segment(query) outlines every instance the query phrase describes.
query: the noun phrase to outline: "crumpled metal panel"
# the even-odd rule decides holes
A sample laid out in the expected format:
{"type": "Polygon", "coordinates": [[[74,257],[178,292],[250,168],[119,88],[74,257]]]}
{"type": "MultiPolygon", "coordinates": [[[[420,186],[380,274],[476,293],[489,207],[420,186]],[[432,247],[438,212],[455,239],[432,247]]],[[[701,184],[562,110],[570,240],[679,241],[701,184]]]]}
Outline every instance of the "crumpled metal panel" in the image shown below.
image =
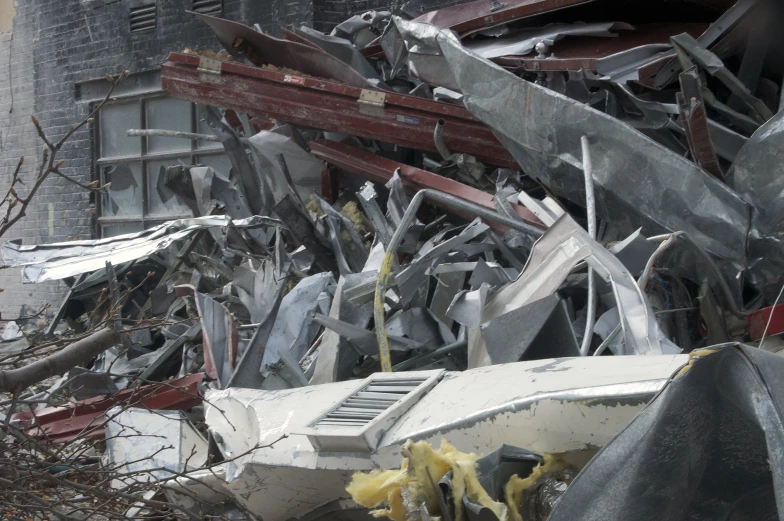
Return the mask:
{"type": "Polygon", "coordinates": [[[408,22],[410,34],[403,33],[404,40],[421,41],[440,49],[464,95],[463,102],[470,112],[489,126],[497,137],[510,151],[525,172],[546,185],[556,194],[582,205],[585,199],[580,138],[584,135],[590,138],[598,216],[620,224],[628,234],[641,225],[646,234],[656,234],[668,230],[683,230],[714,255],[734,263],[739,269],[745,265],[745,246],[749,207],[738,195],[687,159],[658,144],[619,120],[551,90],[521,79],[464,48],[454,34],[444,31],[434,31],[433,26],[408,22]]]}
{"type": "Polygon", "coordinates": [[[255,215],[267,215],[274,205],[273,194],[269,186],[269,179],[260,172],[257,165],[251,162],[246,152],[245,147],[238,133],[229,125],[224,122],[220,111],[216,107],[200,105],[199,110],[199,115],[208,125],[221,142],[232,167],[231,186],[236,189],[239,200],[243,206],[244,215],[234,216],[243,218],[255,215]]]}
{"type": "Polygon", "coordinates": [[[565,8],[590,2],[594,0],[517,0],[502,2],[495,0],[476,0],[428,12],[415,19],[416,22],[431,24],[439,28],[449,28],[463,35],[479,30],[483,30],[507,22],[524,18],[546,12],[565,8]]]}
{"type": "Polygon", "coordinates": [[[784,272],[784,205],[780,196],[784,191],[784,176],[781,175],[780,166],[784,160],[784,111],[781,111],[756,131],[740,151],[727,176],[728,182],[754,209],[751,215],[752,230],[749,239],[749,281],[760,287],[779,283],[784,272]]]}
{"type": "Polygon", "coordinates": [[[422,346],[433,349],[449,344],[454,343],[456,339],[449,329],[434,315],[427,308],[415,307],[397,314],[386,322],[386,328],[388,335],[409,338],[413,340],[422,346]]]}
{"type": "Polygon", "coordinates": [[[272,346],[290,350],[297,362],[304,356],[314,339],[320,326],[311,320],[314,312],[325,314],[329,312],[336,285],[333,275],[329,271],[304,278],[288,293],[282,299],[276,320],[271,331],[266,350],[268,354],[272,346]]]}
{"type": "Polygon", "coordinates": [[[211,297],[196,291],[194,287],[189,285],[181,285],[174,288],[177,296],[193,295],[202,325],[204,349],[205,371],[211,378],[215,378],[221,388],[225,388],[230,380],[238,359],[238,333],[231,314],[227,308],[211,297]]]}
{"type": "Polygon", "coordinates": [[[207,461],[207,442],[186,419],[182,411],[152,411],[145,409],[115,407],[106,412],[107,419],[105,428],[108,460],[112,472],[121,474],[134,473],[130,476],[118,476],[112,482],[113,488],[123,488],[137,482],[153,482],[160,479],[170,479],[180,473],[203,466],[207,461]]]}
{"type": "MultiPolygon", "coordinates": [[[[337,36],[327,35],[306,26],[301,26],[298,28],[294,28],[294,34],[299,37],[317,46],[346,64],[364,76],[369,79],[382,80],[377,72],[370,64],[353,43],[346,39],[337,36]]],[[[283,28],[284,35],[289,39],[292,33],[283,28]]]]}
{"type": "Polygon", "coordinates": [[[489,59],[504,56],[526,55],[533,51],[535,46],[541,42],[551,45],[567,36],[614,37],[618,35],[611,31],[626,30],[633,30],[634,26],[621,22],[585,23],[581,22],[570,24],[558,23],[536,28],[528,28],[508,36],[503,36],[496,39],[472,40],[465,42],[464,46],[482,57],[489,59]]]}
{"type": "Polygon", "coordinates": [[[281,222],[272,218],[256,216],[233,221],[227,216],[211,216],[170,221],[145,231],[97,240],[87,240],[39,245],[29,245],[25,246],[10,241],[2,244],[3,262],[8,266],[23,266],[23,280],[27,282],[40,282],[48,280],[56,280],[98,270],[104,267],[107,260],[117,264],[141,258],[160,250],[167,248],[176,241],[186,238],[200,229],[223,228],[232,225],[245,231],[264,226],[281,226],[281,222]]]}
{"type": "MultiPolygon", "coordinates": [[[[313,376],[310,381],[311,384],[329,383],[348,379],[360,356],[356,349],[350,345],[349,341],[331,329],[325,328],[324,334],[317,352],[313,376]]],[[[350,288],[359,280],[363,279],[361,274],[351,274],[339,277],[329,312],[329,317],[337,320],[341,320],[355,326],[365,328],[369,325],[372,314],[372,303],[354,304],[344,296],[344,288],[350,288]]]]}
{"type": "Polygon", "coordinates": [[[264,260],[258,270],[253,270],[240,266],[236,267],[234,271],[234,285],[240,299],[243,304],[249,312],[252,323],[259,323],[264,322],[275,305],[277,297],[285,280],[285,274],[281,275],[276,273],[275,263],[271,260],[264,260]]]}
{"type": "Polygon", "coordinates": [[[373,83],[344,62],[315,46],[279,39],[257,31],[240,23],[199,13],[192,13],[210,26],[218,39],[227,51],[236,56],[245,56],[257,66],[268,65],[290,69],[317,77],[337,80],[347,84],[362,87],[372,87],[373,83]]]}
{"type": "Polygon", "coordinates": [[[482,323],[479,330],[487,347],[488,355],[493,364],[510,363],[518,361],[580,356],[580,347],[577,342],[567,309],[565,301],[555,293],[482,323]]]}
{"type": "MultiPolygon", "coordinates": [[[[282,241],[279,230],[276,242],[275,260],[268,259],[264,261],[254,276],[254,313],[259,319],[259,324],[253,336],[247,346],[241,353],[234,372],[226,387],[260,388],[264,383],[259,371],[266,352],[266,344],[277,316],[291,263],[285,261],[282,249],[282,241]]],[[[293,380],[298,382],[305,379],[300,380],[299,367],[295,367],[294,371],[293,380]]],[[[289,354],[286,360],[291,362],[293,358],[289,354]]],[[[296,365],[296,360],[290,366],[296,365]]],[[[284,356],[288,355],[285,350],[284,356]]]]}
{"type": "Polygon", "coordinates": [[[410,22],[394,15],[391,22],[387,27],[380,42],[388,60],[392,66],[392,77],[396,76],[403,69],[404,65],[408,65],[408,70],[411,75],[425,82],[441,86],[456,91],[460,91],[452,71],[435,43],[435,38],[440,31],[432,26],[410,22]]]}
{"type": "MultiPolygon", "coordinates": [[[[489,299],[482,310],[481,320],[482,324],[554,293],[574,268],[582,261],[586,261],[596,274],[610,284],[623,319],[621,325],[625,337],[626,354],[642,354],[657,355],[678,350],[663,337],[650,304],[634,278],[617,258],[590,237],[588,233],[566,214],[559,218],[535,244],[525,269],[515,281],[503,287],[489,299]]],[[[469,329],[468,364],[470,368],[493,364],[485,340],[478,329],[469,329]]]]}
{"type": "Polygon", "coordinates": [[[252,153],[257,167],[267,179],[275,196],[275,203],[279,202],[290,191],[284,174],[278,162],[278,157],[282,155],[289,170],[294,187],[301,199],[307,200],[311,193],[321,194],[321,172],[325,164],[305,150],[292,138],[274,130],[270,131],[262,130],[247,140],[248,146],[252,153]]]}

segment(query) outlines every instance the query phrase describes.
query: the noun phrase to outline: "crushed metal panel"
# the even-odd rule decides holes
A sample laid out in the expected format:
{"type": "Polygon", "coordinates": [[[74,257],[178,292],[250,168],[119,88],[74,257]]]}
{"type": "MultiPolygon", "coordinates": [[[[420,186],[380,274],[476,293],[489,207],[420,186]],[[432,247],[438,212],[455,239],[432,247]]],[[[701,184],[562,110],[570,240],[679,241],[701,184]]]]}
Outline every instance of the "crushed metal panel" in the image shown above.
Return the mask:
{"type": "Polygon", "coordinates": [[[298,362],[303,357],[318,333],[319,326],[311,321],[314,313],[327,313],[330,307],[335,290],[336,283],[331,273],[325,272],[304,278],[284,296],[281,302],[277,317],[270,334],[268,344],[276,345],[291,351],[294,357],[298,362]]]}
{"type": "Polygon", "coordinates": [[[781,284],[781,275],[784,271],[784,234],[782,226],[784,219],[784,206],[780,195],[784,190],[784,176],[780,175],[780,169],[784,139],[784,110],[768,121],[755,132],[741,150],[727,175],[728,182],[753,209],[751,216],[752,231],[749,237],[749,280],[759,287],[771,286],[772,300],[781,284]]]}
{"type": "Polygon", "coordinates": [[[482,336],[487,347],[488,354],[493,364],[509,363],[518,361],[580,356],[580,351],[564,300],[556,294],[553,294],[525,305],[508,313],[494,318],[480,326],[482,336]]]}
{"type": "Polygon", "coordinates": [[[495,0],[477,0],[428,12],[418,17],[414,21],[433,25],[439,28],[452,30],[462,35],[499,25],[507,22],[524,18],[547,12],[582,4],[589,3],[594,0],[509,0],[502,2],[495,0]]]}
{"type": "MultiPolygon", "coordinates": [[[[536,84],[523,80],[464,49],[453,35],[441,31],[435,38],[444,56],[451,65],[464,95],[464,104],[474,115],[488,124],[516,158],[523,171],[547,185],[557,194],[581,205],[585,201],[580,139],[583,135],[590,137],[592,156],[602,159],[595,162],[593,172],[597,201],[597,212],[600,217],[629,224],[629,233],[641,225],[646,233],[659,233],[666,230],[684,230],[711,253],[740,267],[744,267],[748,207],[736,194],[692,162],[661,146],[617,119],[536,84]],[[630,164],[639,169],[635,175],[629,175],[630,164]],[[665,194],[669,196],[663,200],[655,194],[665,194]],[[552,124],[541,125],[542,120],[552,124]]],[[[428,32],[430,28],[423,26],[420,31],[428,32]]]]}
{"type": "Polygon", "coordinates": [[[209,216],[169,221],[146,231],[97,240],[88,240],[49,244],[24,246],[9,241],[3,244],[2,250],[4,263],[10,266],[23,266],[23,276],[27,281],[34,282],[63,279],[103,268],[107,260],[111,260],[114,265],[144,257],[167,247],[178,240],[186,238],[200,229],[224,228],[232,224],[241,229],[252,229],[268,225],[281,224],[275,219],[256,216],[245,219],[233,221],[228,216],[209,216]]]}
{"type": "Polygon", "coordinates": [[[355,45],[348,40],[340,37],[325,34],[303,25],[298,28],[295,28],[293,33],[281,27],[285,38],[297,41],[295,38],[300,38],[317,46],[350,66],[368,79],[380,80],[381,79],[378,73],[370,64],[367,60],[357,49],[355,45]]]}
{"type": "Polygon", "coordinates": [[[448,310],[455,297],[463,288],[465,281],[466,273],[462,271],[460,272],[444,273],[437,276],[437,284],[432,297],[429,309],[432,313],[448,327],[451,327],[454,321],[448,314],[448,310]]]}
{"type": "Polygon", "coordinates": [[[299,145],[296,140],[279,132],[262,130],[247,139],[247,143],[254,157],[257,167],[269,181],[276,203],[289,193],[289,187],[283,171],[277,159],[282,155],[291,175],[294,188],[301,199],[306,201],[313,192],[321,196],[321,174],[324,164],[299,145]]]}
{"type": "MultiPolygon", "coordinates": [[[[629,31],[634,30],[633,26],[620,22],[587,23],[579,22],[575,23],[555,23],[540,27],[527,28],[498,38],[478,40],[468,40],[464,42],[464,46],[483,58],[491,59],[506,56],[521,56],[531,53],[537,44],[542,43],[551,46],[557,41],[569,36],[614,37],[619,36],[614,31],[624,30],[629,31]]],[[[560,57],[560,48],[556,48],[557,53],[560,57]]]]}
{"type": "MultiPolygon", "coordinates": [[[[640,354],[657,355],[672,351],[673,346],[663,337],[650,304],[635,280],[617,258],[592,239],[569,215],[565,214],[559,218],[535,244],[525,269],[515,281],[503,287],[488,300],[482,311],[481,324],[554,293],[572,270],[582,261],[586,261],[599,277],[610,283],[618,306],[623,316],[622,325],[628,354],[640,354]]],[[[479,330],[472,328],[469,332],[469,368],[492,364],[483,338],[479,330]]]]}
{"type": "Polygon", "coordinates": [[[112,482],[113,488],[123,488],[134,482],[153,482],[157,480],[171,478],[180,473],[203,466],[207,461],[207,442],[190,423],[181,411],[152,411],[145,409],[116,407],[107,411],[106,434],[107,452],[112,471],[118,473],[135,473],[130,477],[124,478],[116,477],[112,482]]]}
{"type": "Polygon", "coordinates": [[[680,80],[681,92],[675,94],[680,110],[681,117],[680,121],[683,125],[692,155],[696,162],[708,172],[719,180],[724,181],[724,175],[718,162],[717,156],[711,141],[710,132],[702,91],[703,87],[695,66],[680,74],[680,80]]]}
{"type": "Polygon", "coordinates": [[[194,298],[201,322],[204,347],[205,372],[212,378],[216,379],[222,388],[227,386],[237,364],[238,352],[238,333],[231,314],[228,308],[209,296],[196,291],[194,287],[189,285],[181,285],[174,288],[177,296],[192,295],[194,298]]]}
{"type": "Polygon", "coordinates": [[[325,52],[321,48],[281,39],[262,33],[242,24],[204,14],[190,12],[201,19],[210,26],[225,49],[234,56],[244,56],[257,66],[272,65],[297,71],[316,77],[336,79],[350,85],[367,86],[371,83],[363,76],[344,62],[325,52]]]}

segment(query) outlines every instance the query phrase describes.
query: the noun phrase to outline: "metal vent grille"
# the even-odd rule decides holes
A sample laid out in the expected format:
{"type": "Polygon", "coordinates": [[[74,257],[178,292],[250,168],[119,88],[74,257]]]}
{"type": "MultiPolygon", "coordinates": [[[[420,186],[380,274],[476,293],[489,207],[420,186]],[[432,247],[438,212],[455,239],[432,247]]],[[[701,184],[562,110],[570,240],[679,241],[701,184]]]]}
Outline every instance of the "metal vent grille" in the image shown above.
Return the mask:
{"type": "Polygon", "coordinates": [[[218,15],[222,14],[223,8],[223,0],[193,0],[192,10],[196,12],[213,15],[218,15]]]}
{"type": "Polygon", "coordinates": [[[156,3],[154,2],[137,6],[130,9],[130,28],[131,32],[143,32],[156,30],[157,14],[156,3]]]}
{"type": "Polygon", "coordinates": [[[426,381],[429,377],[417,377],[397,380],[388,379],[372,381],[350,396],[329,413],[314,423],[311,427],[362,427],[368,424],[384,412],[393,406],[426,381]]]}

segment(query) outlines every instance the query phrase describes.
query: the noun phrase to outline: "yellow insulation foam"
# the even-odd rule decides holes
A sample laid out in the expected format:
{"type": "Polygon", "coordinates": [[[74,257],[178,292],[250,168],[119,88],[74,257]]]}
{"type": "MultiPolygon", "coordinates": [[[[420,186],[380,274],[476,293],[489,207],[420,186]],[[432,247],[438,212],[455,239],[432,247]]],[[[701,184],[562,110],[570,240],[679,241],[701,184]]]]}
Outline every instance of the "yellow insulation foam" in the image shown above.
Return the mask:
{"type": "Polygon", "coordinates": [[[534,468],[529,476],[525,478],[521,478],[516,474],[511,476],[504,488],[506,503],[510,513],[509,521],[523,521],[519,510],[522,500],[523,492],[535,485],[544,474],[561,471],[566,466],[564,461],[552,455],[545,455],[543,464],[539,464],[534,468]]]}
{"type": "Polygon", "coordinates": [[[471,501],[490,509],[503,521],[508,518],[506,505],[492,500],[480,484],[476,474],[476,460],[480,457],[473,453],[462,453],[443,439],[440,448],[436,450],[426,442],[413,442],[409,440],[403,447],[404,458],[399,470],[375,470],[368,473],[355,473],[347,490],[355,502],[368,508],[376,508],[386,501],[388,508],[375,510],[371,512],[375,517],[388,517],[395,521],[405,521],[407,517],[407,510],[403,503],[402,489],[405,487],[413,507],[417,508],[424,503],[429,512],[439,512],[438,494],[430,480],[435,484],[448,472],[452,471],[452,483],[456,521],[465,521],[462,501],[463,491],[471,501]]]}

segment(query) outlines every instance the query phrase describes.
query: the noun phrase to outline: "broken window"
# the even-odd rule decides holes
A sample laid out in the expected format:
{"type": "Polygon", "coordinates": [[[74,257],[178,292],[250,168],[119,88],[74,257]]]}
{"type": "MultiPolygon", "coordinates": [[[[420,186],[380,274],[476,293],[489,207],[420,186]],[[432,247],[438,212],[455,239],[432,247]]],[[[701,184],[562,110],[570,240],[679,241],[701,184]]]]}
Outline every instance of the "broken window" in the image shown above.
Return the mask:
{"type": "Polygon", "coordinates": [[[155,129],[172,131],[211,133],[205,123],[198,121],[198,112],[195,105],[186,101],[154,95],[141,98],[122,100],[103,107],[98,116],[97,145],[97,167],[102,184],[110,183],[109,189],[100,199],[99,218],[100,236],[107,237],[138,231],[157,225],[168,220],[192,216],[190,210],[164,185],[162,173],[165,167],[181,164],[205,164],[227,174],[231,164],[223,153],[223,149],[218,143],[164,136],[127,136],[128,129],[155,129]]]}

